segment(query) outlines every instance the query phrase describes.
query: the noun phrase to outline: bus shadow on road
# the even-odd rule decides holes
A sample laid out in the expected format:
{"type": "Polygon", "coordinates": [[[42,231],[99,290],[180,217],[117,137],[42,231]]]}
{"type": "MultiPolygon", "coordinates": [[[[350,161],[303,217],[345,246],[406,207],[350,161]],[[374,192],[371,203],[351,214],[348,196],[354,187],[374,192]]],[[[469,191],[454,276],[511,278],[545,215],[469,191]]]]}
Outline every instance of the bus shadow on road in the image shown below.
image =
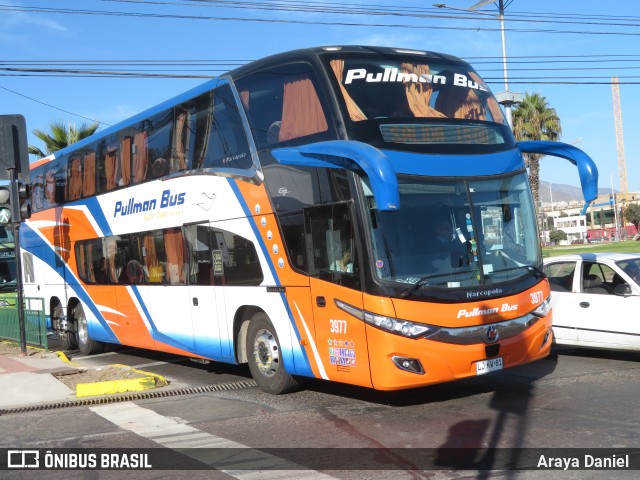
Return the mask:
{"type": "Polygon", "coordinates": [[[518,380],[504,383],[495,389],[488,406],[497,413],[493,417],[461,421],[449,427],[447,440],[438,448],[434,462],[436,468],[450,468],[458,470],[477,470],[479,479],[489,478],[492,470],[503,470],[526,461],[523,441],[528,435],[530,402],[535,395],[535,381],[544,378],[555,370],[558,360],[555,354],[542,360],[515,368],[515,372],[508,370],[504,372],[506,379],[518,380]],[[460,449],[464,449],[464,455],[460,455],[460,449]],[[505,434],[508,427],[508,439],[505,434]]]}
{"type": "Polygon", "coordinates": [[[491,392],[504,394],[504,398],[501,402],[511,399],[514,404],[511,408],[520,408],[519,402],[528,398],[534,387],[536,381],[545,377],[553,372],[557,365],[557,355],[552,355],[538,361],[501,371],[451,382],[413,389],[388,392],[318,380],[306,380],[304,388],[309,391],[352,398],[363,401],[391,406],[408,406],[442,402],[491,392]]]}

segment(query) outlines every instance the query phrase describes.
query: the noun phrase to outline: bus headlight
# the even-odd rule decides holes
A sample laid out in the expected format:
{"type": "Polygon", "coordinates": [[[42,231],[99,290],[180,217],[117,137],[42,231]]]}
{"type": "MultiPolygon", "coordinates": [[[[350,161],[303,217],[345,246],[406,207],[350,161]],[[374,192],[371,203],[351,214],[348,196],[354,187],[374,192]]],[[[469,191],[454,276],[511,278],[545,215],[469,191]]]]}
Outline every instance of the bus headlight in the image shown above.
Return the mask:
{"type": "Polygon", "coordinates": [[[551,309],[551,296],[548,296],[538,307],[531,312],[534,315],[538,317],[544,317],[548,315],[551,309]]]}
{"type": "Polygon", "coordinates": [[[369,324],[382,330],[409,338],[416,338],[428,336],[434,333],[438,330],[438,327],[394,318],[372,314],[368,312],[364,312],[364,321],[369,324]]]}
{"type": "Polygon", "coordinates": [[[385,331],[391,333],[409,338],[418,338],[430,336],[438,331],[440,327],[404,320],[394,318],[375,314],[362,310],[339,300],[335,299],[336,305],[342,310],[357,318],[361,319],[368,324],[385,331]]]}

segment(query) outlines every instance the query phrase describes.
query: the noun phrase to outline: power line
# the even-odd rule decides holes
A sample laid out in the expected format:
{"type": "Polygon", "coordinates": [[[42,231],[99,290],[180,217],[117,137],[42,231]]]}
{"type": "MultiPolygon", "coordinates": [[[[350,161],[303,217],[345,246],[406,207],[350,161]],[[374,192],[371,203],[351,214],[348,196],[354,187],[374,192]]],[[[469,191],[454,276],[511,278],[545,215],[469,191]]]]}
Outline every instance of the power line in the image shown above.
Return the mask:
{"type": "MultiPolygon", "coordinates": [[[[7,5],[0,5],[0,11],[12,11],[25,12],[91,15],[144,18],[183,20],[229,21],[242,22],[275,23],[284,23],[306,25],[346,26],[365,27],[420,29],[443,30],[488,31],[500,31],[499,28],[451,26],[437,25],[395,24],[339,22],[282,19],[276,18],[253,18],[231,17],[189,15],[165,14],[146,12],[134,12],[87,10],[38,7],[30,7],[7,5]]],[[[511,28],[503,29],[510,32],[530,33],[567,34],[619,36],[640,36],[640,32],[600,31],[572,30],[522,28],[511,28]]],[[[425,17],[431,18],[463,18],[465,17],[430,14],[425,17]]],[[[470,17],[477,21],[482,18],[470,17]]],[[[626,25],[630,26],[640,26],[638,25],[626,25]]]]}
{"type": "Polygon", "coordinates": [[[52,105],[29,96],[0,85],[0,89],[2,89],[35,102],[57,110],[94,122],[107,126],[111,126],[110,124],[93,119],[79,114],[74,113],[56,106],[52,105]]]}

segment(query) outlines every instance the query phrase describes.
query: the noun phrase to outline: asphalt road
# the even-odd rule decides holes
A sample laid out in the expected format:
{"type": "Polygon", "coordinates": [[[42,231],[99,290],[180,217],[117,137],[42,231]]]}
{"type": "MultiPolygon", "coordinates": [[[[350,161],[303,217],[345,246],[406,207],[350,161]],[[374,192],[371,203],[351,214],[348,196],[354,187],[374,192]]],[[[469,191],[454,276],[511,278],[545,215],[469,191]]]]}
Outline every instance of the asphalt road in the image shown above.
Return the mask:
{"type": "MultiPolygon", "coordinates": [[[[297,472],[287,470],[278,478],[331,477],[344,479],[387,478],[636,478],[637,471],[547,470],[540,468],[517,472],[504,469],[505,460],[497,452],[516,462],[544,447],[562,456],[599,452],[603,448],[640,450],[640,417],[637,406],[640,353],[613,353],[582,350],[564,350],[536,363],[467,380],[415,390],[387,393],[317,381],[308,382],[302,391],[282,396],[270,396],[253,387],[151,398],[119,403],[47,410],[0,417],[0,448],[26,447],[47,449],[66,448],[86,453],[86,449],[126,447],[136,449],[166,447],[172,452],[195,446],[206,446],[205,450],[187,450],[187,457],[220,452],[211,445],[226,448],[283,449],[279,458],[298,455],[299,464],[312,463],[316,470],[297,472]],[[461,451],[449,449],[464,449],[469,464],[464,472],[454,466],[461,451]],[[435,463],[435,470],[424,468],[435,463]]],[[[247,368],[215,364],[199,365],[184,358],[125,348],[81,360],[98,364],[122,363],[159,374],[172,381],[169,388],[188,390],[193,387],[219,385],[250,379],[247,368]]],[[[199,470],[188,472],[191,478],[255,478],[256,471],[236,471],[245,460],[213,459],[223,471],[210,472],[199,470]]],[[[126,478],[158,478],[159,473],[134,471],[126,478]]],[[[106,478],[118,472],[97,470],[91,477],[106,478]]],[[[266,467],[259,478],[275,478],[273,467],[266,467]]],[[[85,472],[64,472],[64,479],[84,476],[85,472]]],[[[63,472],[47,472],[47,478],[63,478],[63,472]]]]}

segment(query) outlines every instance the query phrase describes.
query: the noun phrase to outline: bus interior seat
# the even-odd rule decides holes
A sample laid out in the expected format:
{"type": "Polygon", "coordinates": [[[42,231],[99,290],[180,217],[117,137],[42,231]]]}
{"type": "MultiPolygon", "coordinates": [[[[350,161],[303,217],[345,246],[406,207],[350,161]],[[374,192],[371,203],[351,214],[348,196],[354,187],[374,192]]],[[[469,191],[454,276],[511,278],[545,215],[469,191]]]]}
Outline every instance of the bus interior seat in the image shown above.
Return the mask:
{"type": "Polygon", "coordinates": [[[197,261],[197,285],[213,285],[212,276],[212,267],[211,262],[205,261],[197,261]]]}
{"type": "Polygon", "coordinates": [[[267,136],[266,140],[268,146],[280,142],[279,138],[282,121],[278,120],[273,122],[269,127],[267,131],[267,136]]]}

